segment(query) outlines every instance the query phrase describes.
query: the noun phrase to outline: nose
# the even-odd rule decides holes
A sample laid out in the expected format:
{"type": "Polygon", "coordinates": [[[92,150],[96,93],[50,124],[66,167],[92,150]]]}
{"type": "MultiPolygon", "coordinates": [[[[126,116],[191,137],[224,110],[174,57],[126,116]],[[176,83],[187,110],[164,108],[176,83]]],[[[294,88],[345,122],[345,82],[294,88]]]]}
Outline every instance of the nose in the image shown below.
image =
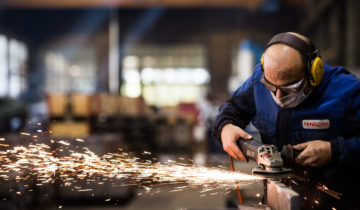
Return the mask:
{"type": "Polygon", "coordinates": [[[277,89],[276,92],[275,96],[276,94],[276,98],[280,99],[281,98],[284,96],[283,92],[279,89],[277,89]]]}

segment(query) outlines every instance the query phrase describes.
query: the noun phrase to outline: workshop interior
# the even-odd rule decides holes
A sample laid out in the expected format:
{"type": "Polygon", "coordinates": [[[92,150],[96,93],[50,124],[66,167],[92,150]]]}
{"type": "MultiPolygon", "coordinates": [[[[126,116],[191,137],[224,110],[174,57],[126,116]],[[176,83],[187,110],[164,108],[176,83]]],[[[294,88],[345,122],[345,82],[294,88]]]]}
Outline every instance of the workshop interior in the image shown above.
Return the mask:
{"type": "MultiPolygon", "coordinates": [[[[292,171],[291,166],[293,159],[299,152],[290,147],[276,148],[272,145],[262,145],[258,131],[251,124],[246,129],[254,136],[254,140],[241,143],[240,148],[250,158],[248,162],[231,159],[222,146],[211,134],[218,110],[234,90],[246,81],[258,64],[269,40],[277,33],[291,31],[306,35],[312,40],[327,64],[342,66],[356,76],[360,76],[360,12],[360,1],[352,0],[175,0],[75,0],[1,0],[0,5],[0,164],[0,209],[127,209],[302,209],[299,195],[276,178],[288,176],[292,171]],[[269,161],[264,151],[268,152],[274,160],[269,161]]],[[[341,194],[324,188],[324,192],[341,199],[341,194]]]]}

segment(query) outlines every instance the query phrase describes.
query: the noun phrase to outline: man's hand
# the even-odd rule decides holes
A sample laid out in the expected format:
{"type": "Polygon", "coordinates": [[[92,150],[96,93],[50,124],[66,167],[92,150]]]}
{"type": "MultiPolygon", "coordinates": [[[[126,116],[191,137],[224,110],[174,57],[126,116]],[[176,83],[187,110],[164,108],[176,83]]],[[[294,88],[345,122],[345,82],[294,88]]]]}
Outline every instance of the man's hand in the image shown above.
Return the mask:
{"type": "Polygon", "coordinates": [[[244,130],[237,126],[231,124],[227,124],[222,128],[221,135],[221,136],[223,148],[229,155],[236,159],[242,160],[246,162],[247,160],[239,148],[236,144],[236,141],[240,138],[250,140],[248,139],[252,139],[252,136],[245,132],[244,130]]]}
{"type": "Polygon", "coordinates": [[[323,166],[327,164],[331,161],[331,147],[330,142],[326,141],[318,140],[315,140],[311,141],[299,144],[293,146],[293,148],[299,150],[303,150],[295,159],[295,163],[302,165],[306,165],[314,167],[318,167],[323,166]]]}

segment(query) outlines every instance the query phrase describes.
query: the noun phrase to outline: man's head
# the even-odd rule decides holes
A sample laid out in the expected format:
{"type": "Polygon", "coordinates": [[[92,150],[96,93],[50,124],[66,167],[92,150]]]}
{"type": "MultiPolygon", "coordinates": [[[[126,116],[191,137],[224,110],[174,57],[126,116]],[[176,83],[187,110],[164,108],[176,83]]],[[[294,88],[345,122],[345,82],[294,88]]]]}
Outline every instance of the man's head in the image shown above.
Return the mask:
{"type": "MultiPolygon", "coordinates": [[[[274,85],[279,86],[283,86],[294,83],[299,81],[305,77],[305,71],[303,63],[301,56],[298,51],[284,44],[274,44],[268,48],[264,54],[263,63],[264,72],[264,76],[268,82],[274,85]]],[[[282,97],[284,93],[280,90],[277,90],[275,94],[278,98],[282,97]]]]}
{"type": "Polygon", "coordinates": [[[311,87],[309,84],[308,62],[312,57],[312,51],[316,50],[311,43],[309,39],[297,33],[288,32],[280,38],[270,41],[269,45],[263,55],[262,62],[263,74],[262,83],[271,90],[275,101],[281,106],[281,99],[290,99],[290,95],[295,98],[295,94],[302,90],[303,95],[305,95],[311,91],[311,87]],[[288,44],[288,41],[292,43],[288,44]],[[295,44],[292,44],[295,41],[295,44]]]}

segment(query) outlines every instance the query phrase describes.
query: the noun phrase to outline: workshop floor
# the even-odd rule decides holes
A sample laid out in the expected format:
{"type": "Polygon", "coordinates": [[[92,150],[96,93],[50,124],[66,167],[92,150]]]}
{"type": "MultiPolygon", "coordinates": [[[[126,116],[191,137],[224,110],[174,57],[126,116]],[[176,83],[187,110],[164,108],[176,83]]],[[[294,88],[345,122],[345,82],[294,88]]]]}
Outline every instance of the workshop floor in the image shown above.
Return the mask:
{"type": "MultiPolygon", "coordinates": [[[[200,192],[201,188],[188,190],[177,192],[169,192],[174,188],[171,186],[161,186],[159,188],[160,192],[152,195],[149,194],[137,195],[128,203],[122,206],[88,205],[83,205],[69,206],[64,204],[61,208],[65,210],[79,210],[86,209],[93,210],[108,209],[131,210],[140,210],[144,209],[151,210],[188,210],[221,209],[237,209],[235,205],[239,203],[235,189],[232,193],[228,194],[220,189],[216,195],[212,195],[202,196],[200,192]]],[[[257,204],[261,201],[263,194],[263,187],[261,182],[256,182],[241,188],[244,201],[247,204],[257,204]]],[[[243,172],[250,172],[255,163],[251,162],[246,164],[239,161],[235,161],[235,167],[243,172]]],[[[213,160],[222,165],[228,161],[227,156],[225,157],[218,157],[213,160]]],[[[59,205],[58,207],[54,207],[54,209],[59,209],[59,205]]]]}
{"type": "Polygon", "coordinates": [[[182,209],[223,209],[226,205],[226,195],[207,196],[201,197],[196,189],[192,190],[188,190],[183,192],[170,193],[166,192],[170,189],[166,189],[162,188],[163,192],[157,194],[152,196],[146,195],[138,196],[131,201],[128,205],[121,207],[90,206],[72,207],[63,206],[62,209],[71,210],[89,209],[90,210],[110,209],[129,210],[154,210],[165,209],[163,210],[171,209],[175,210],[182,209]]]}

